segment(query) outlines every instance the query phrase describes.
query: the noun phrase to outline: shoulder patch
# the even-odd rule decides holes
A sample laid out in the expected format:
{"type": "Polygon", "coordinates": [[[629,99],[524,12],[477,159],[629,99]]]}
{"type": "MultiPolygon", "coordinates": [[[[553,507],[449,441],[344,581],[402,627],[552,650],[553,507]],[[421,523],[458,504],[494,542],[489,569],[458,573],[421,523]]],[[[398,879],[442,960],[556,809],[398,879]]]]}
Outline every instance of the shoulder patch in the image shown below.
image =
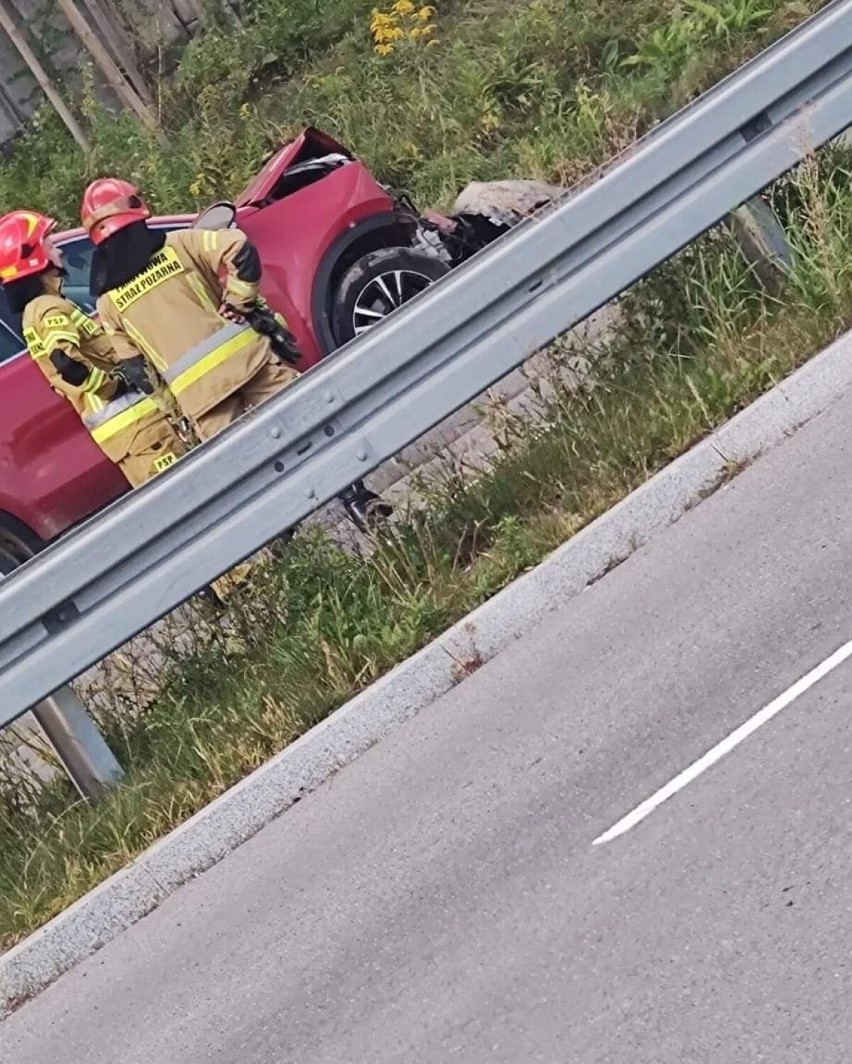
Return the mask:
{"type": "Polygon", "coordinates": [[[44,322],[45,327],[49,329],[67,329],[72,325],[71,320],[66,314],[58,313],[52,313],[45,316],[44,322]]]}

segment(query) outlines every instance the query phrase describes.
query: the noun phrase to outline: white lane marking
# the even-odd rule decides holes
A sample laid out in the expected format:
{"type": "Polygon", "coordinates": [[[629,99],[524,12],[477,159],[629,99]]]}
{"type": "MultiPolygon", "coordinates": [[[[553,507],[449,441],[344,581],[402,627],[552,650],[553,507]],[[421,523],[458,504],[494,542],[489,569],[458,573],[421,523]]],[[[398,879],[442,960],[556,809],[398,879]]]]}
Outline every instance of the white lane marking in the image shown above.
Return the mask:
{"type": "Polygon", "coordinates": [[[628,832],[663,803],[681,790],[721,759],[852,655],[852,640],[850,640],[734,731],[606,831],[593,841],[593,846],[606,843],[628,832]]]}

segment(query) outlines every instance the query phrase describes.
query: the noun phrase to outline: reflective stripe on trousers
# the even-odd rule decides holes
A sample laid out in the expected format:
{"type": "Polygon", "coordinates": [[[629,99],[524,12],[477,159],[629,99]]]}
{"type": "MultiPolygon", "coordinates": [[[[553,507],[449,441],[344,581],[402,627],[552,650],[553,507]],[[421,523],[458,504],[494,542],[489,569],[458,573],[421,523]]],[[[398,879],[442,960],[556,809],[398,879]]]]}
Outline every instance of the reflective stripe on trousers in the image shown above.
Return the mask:
{"type": "Polygon", "coordinates": [[[146,417],[159,411],[159,407],[154,400],[139,393],[131,392],[109,402],[101,408],[89,411],[83,415],[83,421],[96,443],[101,443],[146,417]]]}
{"type": "Polygon", "coordinates": [[[162,373],[163,378],[174,395],[178,394],[231,357],[258,340],[258,335],[249,325],[237,323],[229,323],[212,335],[188,351],[162,373]]]}

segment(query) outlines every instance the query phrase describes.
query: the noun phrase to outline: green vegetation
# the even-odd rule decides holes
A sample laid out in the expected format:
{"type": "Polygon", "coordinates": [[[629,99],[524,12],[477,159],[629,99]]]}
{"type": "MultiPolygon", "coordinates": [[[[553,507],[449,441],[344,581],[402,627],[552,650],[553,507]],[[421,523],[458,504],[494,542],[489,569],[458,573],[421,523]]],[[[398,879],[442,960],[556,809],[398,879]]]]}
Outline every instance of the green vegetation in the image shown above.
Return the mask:
{"type": "MultiPolygon", "coordinates": [[[[189,647],[163,637],[168,665],[160,692],[141,714],[136,704],[132,666],[101,722],[129,772],[127,785],[97,806],[77,802],[63,778],[42,787],[0,781],[0,947],[8,946],[59,911],[370,682],[504,585],[785,374],[848,324],[852,293],[850,160],[833,150],[777,186],[773,196],[797,249],[797,267],[780,299],[762,290],[723,230],[710,234],[628,293],[624,327],[595,350],[557,349],[556,362],[581,354],[594,365],[581,390],[567,388],[557,373],[542,400],[542,418],[530,426],[501,413],[501,447],[492,470],[471,483],[460,470],[428,488],[429,505],[376,544],[370,558],[352,557],[318,533],[298,535],[283,561],[268,564],[230,609],[228,626],[197,629],[189,647]]],[[[443,2],[434,11],[403,2],[374,14],[371,3],[352,0],[321,6],[313,0],[257,0],[243,28],[215,27],[188,48],[176,80],[161,87],[161,118],[172,145],[166,151],[125,118],[108,119],[87,96],[85,107],[95,151],[86,161],[46,111],[0,167],[0,203],[42,208],[75,225],[81,188],[88,177],[114,169],[143,185],[158,211],[184,210],[239,190],[272,147],[310,122],[346,141],[386,183],[409,190],[422,205],[446,205],[468,180],[515,176],[571,182],[633,142],[635,137],[821,5],[797,0],[661,0],[552,0],[443,2]]]]}
{"type": "Polygon", "coordinates": [[[309,123],[330,131],[364,158],[383,182],[409,191],[422,206],[445,206],[469,180],[514,176],[571,182],[634,141],[635,137],[822,5],[816,0],[530,0],[529,4],[505,0],[441,1],[423,23],[405,0],[395,10],[378,0],[390,28],[403,34],[383,56],[387,43],[377,32],[372,0],[255,0],[242,27],[224,20],[188,46],[176,77],[160,86],[160,115],[171,146],[166,150],[129,119],[104,115],[87,92],[82,103],[94,150],[86,161],[52,113],[46,111],[0,169],[0,204],[48,210],[68,224],[77,224],[80,193],[86,178],[112,170],[138,181],[160,212],[185,211],[242,188],[270,150],[309,123]],[[412,38],[427,25],[433,31],[412,38]]]}

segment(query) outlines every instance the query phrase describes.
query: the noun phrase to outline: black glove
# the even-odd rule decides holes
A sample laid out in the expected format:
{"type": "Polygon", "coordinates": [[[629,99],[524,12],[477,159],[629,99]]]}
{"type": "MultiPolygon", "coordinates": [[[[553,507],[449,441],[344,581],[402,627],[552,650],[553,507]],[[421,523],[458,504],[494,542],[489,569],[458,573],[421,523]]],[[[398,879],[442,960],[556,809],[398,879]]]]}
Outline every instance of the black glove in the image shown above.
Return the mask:
{"type": "Polygon", "coordinates": [[[64,382],[74,387],[81,387],[86,381],[90,372],[89,368],[79,361],[70,357],[63,350],[56,350],[50,354],[50,361],[64,382]]]}
{"type": "Polygon", "coordinates": [[[267,305],[260,303],[253,306],[244,312],[245,319],[252,328],[261,335],[269,338],[272,351],[280,361],[292,365],[298,365],[300,357],[293,334],[279,322],[272,311],[267,305]]]}
{"type": "Polygon", "coordinates": [[[147,364],[144,356],[139,355],[131,358],[122,360],[113,371],[113,376],[128,388],[132,388],[148,395],[154,394],[155,388],[148,371],[147,364]]]}

